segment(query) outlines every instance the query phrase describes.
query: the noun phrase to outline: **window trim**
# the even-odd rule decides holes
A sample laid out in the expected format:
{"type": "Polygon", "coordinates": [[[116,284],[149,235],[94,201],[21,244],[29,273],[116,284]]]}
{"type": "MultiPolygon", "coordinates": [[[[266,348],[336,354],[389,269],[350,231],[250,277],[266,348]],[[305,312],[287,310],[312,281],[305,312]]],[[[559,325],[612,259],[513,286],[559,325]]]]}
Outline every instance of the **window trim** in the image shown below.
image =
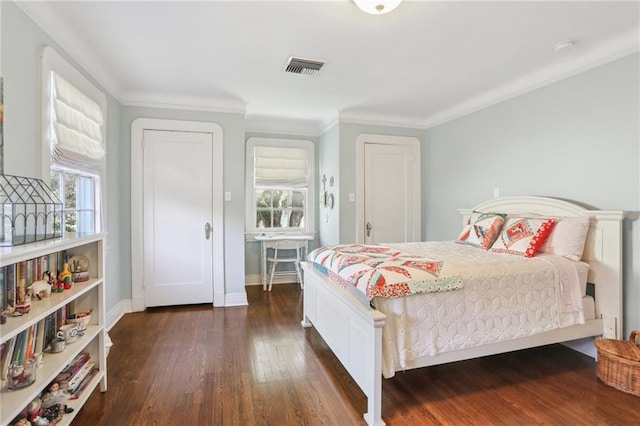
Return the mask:
{"type": "Polygon", "coordinates": [[[295,232],[307,234],[311,234],[315,233],[316,227],[315,213],[316,209],[316,180],[315,147],[314,143],[310,140],[255,137],[249,137],[246,144],[245,165],[246,176],[245,187],[246,212],[245,217],[245,232],[247,237],[251,238],[259,234],[279,234],[295,232]],[[279,228],[260,229],[255,227],[256,215],[256,206],[254,179],[254,148],[258,146],[279,147],[304,149],[307,153],[309,183],[307,187],[307,198],[304,211],[305,225],[305,229],[279,228]]]}
{"type": "Polygon", "coordinates": [[[41,157],[41,179],[49,184],[52,164],[49,128],[49,115],[51,111],[50,96],[52,88],[50,75],[52,70],[75,86],[100,106],[103,115],[102,138],[105,150],[104,165],[99,171],[89,167],[73,169],[60,164],[55,167],[60,170],[65,169],[80,172],[84,174],[97,176],[96,195],[96,233],[101,233],[105,229],[106,219],[106,187],[107,175],[106,170],[108,111],[107,95],[75,67],[49,46],[44,46],[41,52],[40,59],[41,66],[39,84],[40,105],[39,112],[39,138],[41,157]]]}
{"type": "MultiPolygon", "coordinates": [[[[49,173],[55,172],[63,175],[66,173],[72,174],[78,177],[91,178],[95,180],[96,184],[94,188],[93,207],[91,210],[95,213],[95,220],[93,234],[102,232],[102,223],[99,219],[104,215],[101,207],[102,193],[101,176],[95,172],[91,172],[86,170],[74,169],[56,165],[52,165],[49,173]]],[[[66,194],[62,193],[64,185],[63,178],[58,192],[56,195],[63,201],[63,213],[61,223],[63,234],[66,232],[66,221],[65,214],[69,211],[75,211],[77,214],[85,210],[77,207],[70,209],[64,208],[64,200],[66,194]]],[[[76,229],[77,235],[92,235],[90,234],[82,233],[76,229]]]]}

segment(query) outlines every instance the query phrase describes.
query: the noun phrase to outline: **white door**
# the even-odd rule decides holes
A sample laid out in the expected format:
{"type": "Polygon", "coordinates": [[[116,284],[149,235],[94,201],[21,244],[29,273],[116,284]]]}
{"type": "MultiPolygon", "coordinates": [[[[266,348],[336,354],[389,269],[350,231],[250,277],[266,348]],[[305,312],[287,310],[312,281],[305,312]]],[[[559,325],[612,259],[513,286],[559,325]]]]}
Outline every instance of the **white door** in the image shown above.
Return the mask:
{"type": "Polygon", "coordinates": [[[407,144],[371,142],[364,142],[363,172],[364,194],[364,217],[363,224],[364,242],[370,244],[417,241],[420,239],[420,167],[419,150],[416,144],[407,144]]]}
{"type": "Polygon", "coordinates": [[[212,212],[212,191],[213,142],[211,133],[148,130],[144,130],[143,143],[143,276],[145,306],[158,306],[209,303],[213,303],[213,240],[216,236],[211,234],[212,212]]]}

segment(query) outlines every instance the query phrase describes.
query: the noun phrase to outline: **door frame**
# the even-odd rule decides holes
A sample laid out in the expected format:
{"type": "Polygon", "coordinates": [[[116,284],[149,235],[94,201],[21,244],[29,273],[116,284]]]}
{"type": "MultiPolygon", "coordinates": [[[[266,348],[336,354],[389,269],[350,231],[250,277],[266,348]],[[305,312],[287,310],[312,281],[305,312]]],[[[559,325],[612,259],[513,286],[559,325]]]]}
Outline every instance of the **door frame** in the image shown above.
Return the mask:
{"type": "Polygon", "coordinates": [[[224,250],[223,157],[223,131],[221,126],[215,123],[160,119],[138,118],[132,123],[131,132],[131,261],[132,311],[141,311],[145,310],[142,267],[133,267],[143,264],[143,138],[145,130],[172,131],[204,133],[212,134],[213,147],[212,172],[212,223],[214,231],[213,248],[213,306],[224,306],[225,295],[224,250]]]}
{"type": "Polygon", "coordinates": [[[416,202],[414,206],[414,232],[420,239],[421,235],[421,163],[420,142],[418,138],[413,137],[373,134],[360,134],[356,139],[356,243],[364,243],[365,239],[364,231],[365,215],[365,205],[364,196],[365,189],[364,168],[365,144],[375,144],[403,146],[407,146],[413,149],[415,161],[414,162],[413,172],[415,180],[413,198],[416,202]]]}

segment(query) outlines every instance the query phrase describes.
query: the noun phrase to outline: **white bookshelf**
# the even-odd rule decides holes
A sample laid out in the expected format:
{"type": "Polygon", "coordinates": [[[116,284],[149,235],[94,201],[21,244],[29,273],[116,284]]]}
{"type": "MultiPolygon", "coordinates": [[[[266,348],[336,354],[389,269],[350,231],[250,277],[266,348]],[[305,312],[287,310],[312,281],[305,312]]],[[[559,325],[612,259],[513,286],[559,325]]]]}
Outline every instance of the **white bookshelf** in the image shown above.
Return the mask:
{"type": "Polygon", "coordinates": [[[82,337],[75,342],[67,344],[65,350],[59,353],[44,352],[44,362],[37,370],[35,383],[21,389],[9,391],[4,382],[0,394],[0,426],[8,425],[34,398],[38,397],[63,369],[80,353],[88,352],[99,371],[79,399],[70,400],[68,405],[74,408],[73,413],[65,414],[60,424],[70,424],[89,396],[98,385],[103,393],[107,388],[106,341],[104,295],[104,250],[102,233],[86,237],[66,236],[62,239],[50,240],[13,247],[0,247],[0,268],[49,254],[66,251],[68,255],[83,255],[89,259],[89,274],[91,278],[85,282],[73,284],[72,288],[61,293],[53,293],[47,298],[31,301],[31,309],[29,313],[19,317],[9,317],[5,324],[0,325],[0,344],[8,342],[17,335],[73,301],[76,311],[92,311],[90,324],[82,337]]]}

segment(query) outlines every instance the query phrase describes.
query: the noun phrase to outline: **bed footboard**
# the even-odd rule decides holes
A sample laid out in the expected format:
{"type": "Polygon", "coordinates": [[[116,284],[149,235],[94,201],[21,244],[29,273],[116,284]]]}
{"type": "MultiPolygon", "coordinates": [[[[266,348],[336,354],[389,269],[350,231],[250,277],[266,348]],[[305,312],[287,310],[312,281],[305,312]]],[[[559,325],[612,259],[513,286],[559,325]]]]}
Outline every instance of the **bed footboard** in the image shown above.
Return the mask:
{"type": "Polygon", "coordinates": [[[367,398],[368,412],[363,415],[367,425],[384,425],[381,415],[382,391],[381,357],[382,351],[382,328],[385,322],[385,315],[364,305],[357,298],[338,286],[331,283],[308,263],[303,262],[304,276],[304,291],[303,300],[304,308],[302,324],[305,327],[314,327],[365,394],[367,398]]]}

